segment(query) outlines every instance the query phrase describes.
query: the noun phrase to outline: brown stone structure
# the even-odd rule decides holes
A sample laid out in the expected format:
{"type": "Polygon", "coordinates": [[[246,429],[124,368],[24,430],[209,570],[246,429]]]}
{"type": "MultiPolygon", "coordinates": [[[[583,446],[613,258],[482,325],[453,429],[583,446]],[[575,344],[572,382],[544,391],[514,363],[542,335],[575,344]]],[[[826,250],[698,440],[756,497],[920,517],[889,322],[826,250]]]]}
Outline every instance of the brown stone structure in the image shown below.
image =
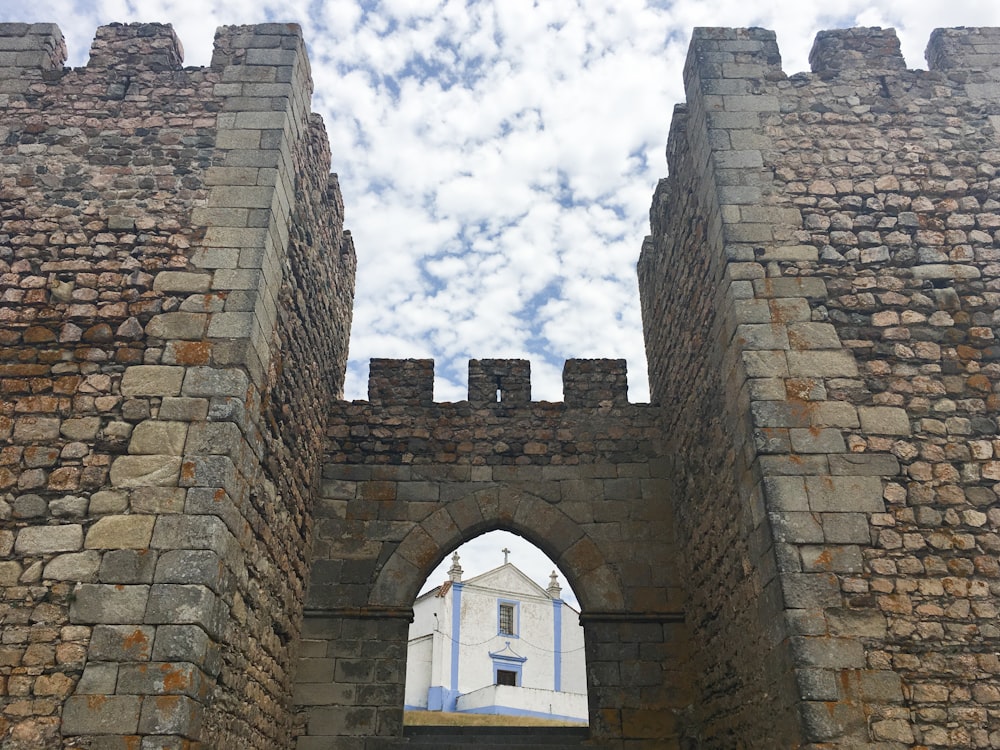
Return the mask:
{"type": "Polygon", "coordinates": [[[685,614],[691,633],[695,747],[987,748],[1000,746],[1000,672],[997,609],[1000,586],[996,457],[1000,351],[995,342],[1000,285],[1000,179],[1000,29],[938,29],[927,48],[930,71],[906,70],[892,30],[858,29],[820,33],[810,56],[813,73],[785,76],[772,32],[762,30],[698,29],[684,70],[688,104],[677,107],[667,148],[670,176],[657,187],[639,271],[653,401],[664,405],[668,453],[677,460],[669,486],[686,589],[685,614]]]}
{"type": "Polygon", "coordinates": [[[66,71],[61,33],[54,25],[0,24],[0,195],[3,226],[0,235],[0,453],[2,621],[3,745],[10,748],[81,746],[108,748],[143,747],[291,747],[295,724],[288,706],[307,579],[314,466],[322,453],[325,407],[341,394],[352,308],[354,259],[321,122],[309,113],[309,66],[297,27],[274,25],[220,28],[210,68],[182,69],[180,47],[169,25],[112,25],[98,30],[87,67],[66,71]]]}
{"type": "Polygon", "coordinates": [[[1000,395],[1000,29],[938,29],[927,46],[928,71],[906,70],[893,32],[874,28],[822,32],[810,57],[812,72],[786,76],[771,31],[698,28],[685,69],[687,103],[676,108],[667,149],[669,176],[657,187],[638,271],[653,403],[629,404],[622,361],[569,360],[562,403],[531,402],[527,361],[472,360],[467,402],[434,403],[432,361],[372,360],[368,401],[340,401],[351,317],[354,255],[321,121],[309,113],[310,69],[298,27],[278,24],[219,29],[211,66],[187,69],[170,26],[139,24],[99,28],[87,67],[67,70],[61,34],[53,24],[0,24],[0,743],[6,748],[369,748],[401,746],[406,630],[415,593],[435,564],[465,540],[498,527],[524,535],[553,557],[580,596],[585,630],[593,746],[619,748],[1000,748],[1000,395]]]}

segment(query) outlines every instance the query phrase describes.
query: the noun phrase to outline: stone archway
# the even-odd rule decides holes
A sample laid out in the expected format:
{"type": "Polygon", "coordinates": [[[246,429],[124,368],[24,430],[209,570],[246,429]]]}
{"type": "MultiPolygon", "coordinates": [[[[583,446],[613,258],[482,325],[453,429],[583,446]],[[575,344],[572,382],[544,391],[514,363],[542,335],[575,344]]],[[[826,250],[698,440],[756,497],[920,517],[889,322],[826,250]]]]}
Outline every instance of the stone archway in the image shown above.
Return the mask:
{"type": "MultiPolygon", "coordinates": [[[[432,371],[427,361],[372,361],[371,402],[337,403],[327,432],[330,440],[315,509],[314,556],[295,695],[306,733],[299,738],[299,749],[391,742],[401,737],[408,627],[416,593],[436,564],[464,541],[496,528],[520,534],[551,556],[580,597],[587,654],[591,737],[598,744],[618,744],[627,739],[656,742],[659,748],[677,746],[676,716],[687,704],[683,613],[661,441],[660,408],[633,404],[593,384],[605,384],[619,363],[598,362],[592,375],[567,382],[567,404],[520,401],[438,404],[430,400],[432,371]]],[[[503,384],[507,369],[502,361],[490,361],[491,381],[503,384]]]]}
{"type": "Polygon", "coordinates": [[[504,482],[497,487],[475,491],[443,506],[415,525],[379,572],[372,586],[368,603],[369,607],[404,608],[411,605],[430,572],[453,550],[481,534],[495,530],[505,530],[518,534],[539,548],[555,562],[578,594],[583,612],[619,611],[625,604],[620,576],[609,563],[601,547],[580,524],[541,496],[504,482]]]}

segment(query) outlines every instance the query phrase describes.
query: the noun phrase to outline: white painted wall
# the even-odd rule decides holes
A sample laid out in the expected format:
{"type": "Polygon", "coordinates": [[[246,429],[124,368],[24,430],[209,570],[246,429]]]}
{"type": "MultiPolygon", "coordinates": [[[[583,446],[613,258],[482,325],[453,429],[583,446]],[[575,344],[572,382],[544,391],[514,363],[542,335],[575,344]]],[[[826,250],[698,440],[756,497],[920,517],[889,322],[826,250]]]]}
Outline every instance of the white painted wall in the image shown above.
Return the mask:
{"type": "Polygon", "coordinates": [[[502,706],[519,715],[560,718],[577,718],[585,722],[587,718],[587,696],[584,694],[492,685],[462,696],[458,700],[458,711],[472,713],[506,713],[506,711],[494,711],[495,707],[502,706]]]}

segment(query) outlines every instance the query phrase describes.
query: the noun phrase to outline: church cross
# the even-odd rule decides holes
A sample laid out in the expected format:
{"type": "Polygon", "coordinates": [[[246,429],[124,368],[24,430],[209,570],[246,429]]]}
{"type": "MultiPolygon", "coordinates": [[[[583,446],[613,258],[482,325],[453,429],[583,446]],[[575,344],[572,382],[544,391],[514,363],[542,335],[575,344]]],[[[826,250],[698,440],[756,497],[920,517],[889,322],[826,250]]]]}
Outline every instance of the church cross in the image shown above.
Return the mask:
{"type": "Polygon", "coordinates": [[[510,554],[510,550],[506,547],[501,550],[504,555],[504,565],[508,564],[508,555],[510,554]]]}

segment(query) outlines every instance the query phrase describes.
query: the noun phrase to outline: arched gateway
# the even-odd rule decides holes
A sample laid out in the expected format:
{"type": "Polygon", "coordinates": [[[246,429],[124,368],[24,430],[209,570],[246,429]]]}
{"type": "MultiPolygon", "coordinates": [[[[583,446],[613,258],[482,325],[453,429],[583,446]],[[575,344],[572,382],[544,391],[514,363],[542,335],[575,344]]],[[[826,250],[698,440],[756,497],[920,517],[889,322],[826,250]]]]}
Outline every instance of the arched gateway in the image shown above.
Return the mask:
{"type": "Polygon", "coordinates": [[[516,360],[472,360],[469,402],[433,403],[433,363],[428,360],[373,360],[367,402],[337,403],[331,417],[321,496],[316,505],[315,552],[297,683],[297,702],[306,715],[306,733],[299,746],[328,746],[332,738],[401,736],[407,633],[412,604],[426,577],[450,550],[488,530],[503,529],[521,534],[556,561],[579,596],[586,641],[592,736],[607,740],[625,737],[675,742],[674,718],[687,702],[683,688],[683,619],[665,486],[660,408],[627,403],[624,361],[569,360],[564,371],[565,403],[530,402],[527,362],[516,360]]]}

